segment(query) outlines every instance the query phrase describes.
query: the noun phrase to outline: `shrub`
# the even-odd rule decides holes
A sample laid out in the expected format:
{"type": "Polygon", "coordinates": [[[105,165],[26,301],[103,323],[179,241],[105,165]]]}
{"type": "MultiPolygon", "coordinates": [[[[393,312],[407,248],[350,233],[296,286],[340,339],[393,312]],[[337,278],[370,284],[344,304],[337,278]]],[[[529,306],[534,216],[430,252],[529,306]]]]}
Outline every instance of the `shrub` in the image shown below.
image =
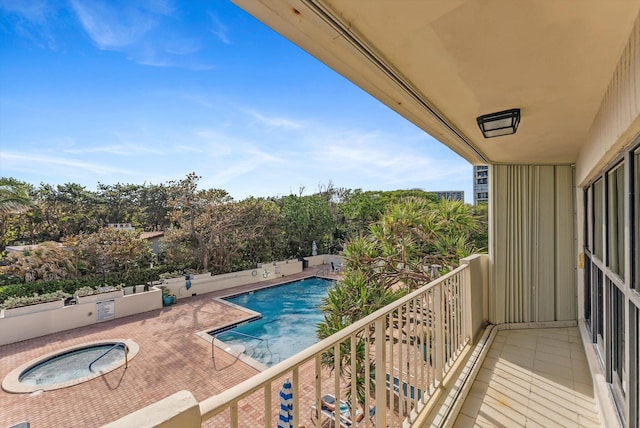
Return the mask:
{"type": "Polygon", "coordinates": [[[60,290],[55,292],[40,295],[35,293],[33,296],[9,297],[0,305],[5,309],[9,309],[26,306],[55,301],[70,297],[70,294],[64,292],[60,290]]]}
{"type": "Polygon", "coordinates": [[[0,287],[0,303],[11,297],[29,297],[35,294],[42,295],[58,291],[62,291],[72,295],[78,290],[86,287],[96,290],[100,287],[110,286],[114,288],[135,285],[142,285],[147,284],[151,281],[159,281],[163,272],[170,272],[173,277],[181,276],[184,267],[176,265],[160,265],[153,268],[147,268],[133,269],[121,272],[116,272],[106,275],[97,275],[87,276],[77,279],[66,279],[47,281],[37,281],[29,283],[16,283],[0,287]]]}
{"type": "Polygon", "coordinates": [[[100,294],[109,292],[119,290],[123,288],[124,284],[118,284],[117,286],[113,286],[107,285],[108,286],[99,287],[96,289],[87,286],[76,289],[73,296],[80,297],[84,297],[86,296],[100,294]]]}

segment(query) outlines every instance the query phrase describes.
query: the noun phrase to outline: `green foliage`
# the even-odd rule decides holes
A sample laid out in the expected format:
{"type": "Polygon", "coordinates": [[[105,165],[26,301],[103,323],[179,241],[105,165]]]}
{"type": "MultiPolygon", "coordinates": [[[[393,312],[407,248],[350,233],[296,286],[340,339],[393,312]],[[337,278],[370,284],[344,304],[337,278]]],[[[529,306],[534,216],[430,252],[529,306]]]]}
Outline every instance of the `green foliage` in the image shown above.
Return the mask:
{"type": "Polygon", "coordinates": [[[21,278],[18,276],[13,274],[7,273],[0,273],[0,287],[6,285],[15,284],[23,282],[21,278]]]}
{"type": "Polygon", "coordinates": [[[50,302],[66,298],[71,297],[69,293],[66,293],[60,290],[52,292],[43,294],[40,295],[36,293],[32,296],[28,296],[10,297],[3,301],[0,307],[5,309],[9,309],[37,304],[50,302]]]}
{"type": "Polygon", "coordinates": [[[326,253],[333,243],[333,239],[337,224],[331,210],[330,203],[321,195],[302,196],[290,195],[280,199],[281,211],[280,226],[286,237],[285,258],[305,256],[311,255],[313,241],[316,241],[319,253],[326,253]]]}
{"type": "Polygon", "coordinates": [[[83,277],[78,279],[49,281],[38,281],[29,283],[8,285],[0,288],[0,302],[4,302],[6,299],[14,297],[27,297],[36,294],[40,295],[47,294],[60,290],[72,295],[78,290],[87,288],[94,290],[106,286],[117,287],[148,284],[151,281],[158,281],[165,268],[166,269],[174,270],[175,266],[168,265],[151,268],[132,270],[125,272],[115,272],[105,276],[96,275],[83,277]]]}
{"type": "MultiPolygon", "coordinates": [[[[330,289],[323,301],[322,309],[324,318],[317,328],[318,338],[323,339],[398,299],[410,291],[426,284],[432,280],[430,269],[424,269],[436,263],[446,271],[457,265],[459,258],[464,257],[474,251],[469,239],[478,227],[476,218],[469,207],[460,202],[442,200],[435,203],[428,198],[408,197],[388,205],[378,221],[370,225],[368,234],[354,238],[347,243],[344,253],[347,263],[343,279],[330,289]]],[[[351,373],[351,341],[341,343],[341,359],[338,363],[340,374],[350,384],[352,380],[356,381],[359,403],[365,403],[364,390],[364,353],[367,346],[372,346],[362,337],[358,337],[356,343],[356,373],[351,373]]],[[[332,348],[323,354],[321,363],[332,370],[336,365],[334,353],[332,348]]]]}
{"type": "Polygon", "coordinates": [[[74,296],[81,297],[100,294],[120,290],[123,288],[124,284],[119,284],[116,286],[103,286],[96,288],[85,286],[77,289],[73,294],[74,296]]]}

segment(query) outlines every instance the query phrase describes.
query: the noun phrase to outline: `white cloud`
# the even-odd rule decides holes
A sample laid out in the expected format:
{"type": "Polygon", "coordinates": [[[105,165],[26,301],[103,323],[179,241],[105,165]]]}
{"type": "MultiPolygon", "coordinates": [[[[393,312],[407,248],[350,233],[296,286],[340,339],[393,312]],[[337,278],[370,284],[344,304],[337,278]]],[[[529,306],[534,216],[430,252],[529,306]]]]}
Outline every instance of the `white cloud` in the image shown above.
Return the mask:
{"type": "Polygon", "coordinates": [[[218,38],[222,42],[226,44],[231,44],[230,40],[228,36],[228,29],[219,19],[215,14],[209,12],[210,21],[211,19],[212,29],[209,31],[218,38]]]}
{"type": "Polygon", "coordinates": [[[144,7],[136,6],[132,3],[125,5],[118,5],[112,2],[71,0],[71,4],[82,26],[99,49],[118,49],[136,43],[158,23],[158,15],[144,7]]]}
{"type": "Polygon", "coordinates": [[[50,21],[57,15],[57,6],[53,3],[42,0],[27,1],[5,0],[0,0],[0,11],[14,16],[14,19],[7,20],[1,24],[11,25],[15,33],[27,39],[36,46],[42,49],[49,49],[56,50],[58,47],[58,43],[52,32],[50,25],[50,21]]]}
{"type": "Polygon", "coordinates": [[[268,116],[253,110],[247,111],[255,120],[261,124],[265,125],[272,128],[279,128],[288,130],[292,130],[302,128],[304,125],[304,123],[290,118],[282,117],[268,116]]]}
{"type": "Polygon", "coordinates": [[[129,157],[152,154],[163,154],[163,151],[156,149],[134,144],[113,144],[115,145],[110,145],[76,148],[69,148],[64,151],[67,153],[74,154],[103,153],[120,156],[125,156],[129,157]]]}
{"type": "Polygon", "coordinates": [[[178,67],[193,70],[210,70],[214,65],[202,62],[197,56],[203,44],[192,28],[181,28],[175,24],[175,20],[168,20],[175,12],[175,8],[169,2],[152,0],[129,2],[122,2],[98,0],[71,0],[71,5],[81,26],[98,49],[124,53],[128,60],[144,65],[158,67],[178,67]]]}
{"type": "Polygon", "coordinates": [[[28,154],[4,151],[0,151],[0,158],[3,162],[3,169],[21,172],[38,173],[46,172],[54,176],[65,172],[67,176],[78,176],[79,172],[84,173],[89,173],[97,175],[107,175],[118,174],[129,175],[131,171],[105,164],[56,156],[50,156],[38,154],[28,154]]]}

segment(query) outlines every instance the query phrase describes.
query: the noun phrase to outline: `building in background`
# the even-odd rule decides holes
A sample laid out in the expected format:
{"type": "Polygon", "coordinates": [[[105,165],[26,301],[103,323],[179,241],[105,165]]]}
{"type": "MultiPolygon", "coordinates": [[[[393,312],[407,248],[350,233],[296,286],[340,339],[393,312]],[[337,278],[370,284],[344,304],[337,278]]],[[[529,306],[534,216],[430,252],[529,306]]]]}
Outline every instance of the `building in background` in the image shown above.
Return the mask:
{"type": "Polygon", "coordinates": [[[478,205],[480,203],[488,203],[488,197],[489,193],[488,186],[488,165],[482,165],[480,166],[473,166],[473,179],[474,205],[478,205]]]}
{"type": "Polygon", "coordinates": [[[464,191],[461,191],[457,190],[455,191],[430,191],[428,192],[434,194],[439,198],[437,199],[442,199],[457,200],[464,201],[464,191]]]}

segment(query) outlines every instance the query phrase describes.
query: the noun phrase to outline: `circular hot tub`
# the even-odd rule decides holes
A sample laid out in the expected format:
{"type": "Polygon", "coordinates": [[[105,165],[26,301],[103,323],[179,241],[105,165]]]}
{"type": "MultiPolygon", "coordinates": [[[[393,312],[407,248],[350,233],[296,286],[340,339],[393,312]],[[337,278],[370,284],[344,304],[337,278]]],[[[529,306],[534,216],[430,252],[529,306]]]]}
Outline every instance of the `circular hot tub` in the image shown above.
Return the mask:
{"type": "Polygon", "coordinates": [[[48,354],[26,363],[15,369],[6,376],[2,383],[2,389],[8,392],[19,393],[28,393],[41,390],[45,391],[69,387],[93,379],[124,365],[136,355],[140,347],[132,340],[115,339],[104,341],[92,342],[64,349],[48,354]]]}

